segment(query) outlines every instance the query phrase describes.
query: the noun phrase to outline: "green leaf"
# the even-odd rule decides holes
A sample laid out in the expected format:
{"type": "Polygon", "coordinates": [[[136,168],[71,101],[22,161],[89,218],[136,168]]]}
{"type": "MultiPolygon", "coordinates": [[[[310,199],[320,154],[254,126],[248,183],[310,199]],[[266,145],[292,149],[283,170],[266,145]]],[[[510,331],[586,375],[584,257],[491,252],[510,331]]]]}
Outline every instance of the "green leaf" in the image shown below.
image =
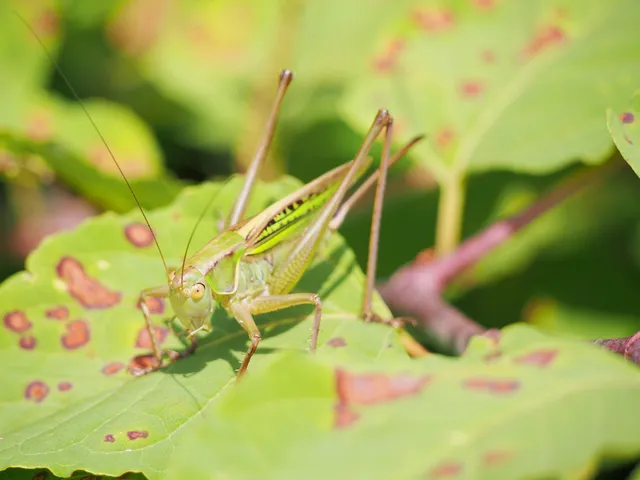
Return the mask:
{"type": "Polygon", "coordinates": [[[525,2],[496,2],[474,1],[456,2],[420,1],[407,11],[403,20],[392,25],[379,35],[381,62],[372,68],[374,74],[355,82],[343,105],[344,116],[362,131],[370,124],[369,111],[384,106],[394,114],[400,135],[406,137],[427,132],[429,141],[417,147],[424,161],[440,179],[446,179],[449,173],[503,168],[522,172],[541,173],[553,171],[578,160],[593,164],[602,162],[610,151],[610,141],[603,127],[603,111],[610,106],[620,106],[624,100],[623,92],[629,91],[640,74],[640,38],[637,34],[640,12],[633,0],[615,0],[610,2],[575,0],[549,1],[541,0],[525,2]]]}
{"type": "Polygon", "coordinates": [[[616,110],[610,109],[607,112],[607,124],[612,138],[618,149],[623,157],[629,164],[636,174],[640,176],[640,129],[638,125],[640,122],[640,92],[636,92],[629,106],[625,109],[620,109],[616,110]]]}
{"type": "MultiPolygon", "coordinates": [[[[212,319],[214,331],[200,340],[198,352],[167,369],[136,379],[125,370],[133,357],[151,352],[144,337],[143,316],[136,306],[140,290],[167,282],[161,261],[138,212],[122,216],[109,213],[89,220],[73,231],[49,237],[27,260],[26,270],[6,280],[0,288],[0,316],[4,321],[0,336],[0,360],[5,370],[5,385],[0,393],[3,410],[1,424],[0,467],[26,467],[49,468],[54,474],[65,476],[78,469],[117,475],[125,471],[142,471],[151,478],[160,478],[171,460],[175,434],[200,421],[203,407],[218,400],[231,387],[248,343],[246,333],[219,308],[212,319]]],[[[343,359],[371,359],[374,363],[405,356],[393,330],[380,324],[366,324],[358,318],[364,278],[353,257],[340,238],[331,238],[296,290],[319,293],[323,301],[323,317],[318,354],[343,359]]],[[[221,213],[227,213],[240,189],[241,178],[221,185],[213,183],[186,189],[171,207],[152,212],[149,216],[170,269],[179,266],[193,225],[212,195],[217,194],[214,212],[208,212],[194,236],[191,254],[213,236],[221,213]]],[[[257,375],[271,364],[277,350],[306,350],[312,322],[311,308],[301,307],[256,317],[264,338],[250,366],[249,375],[257,375]]],[[[249,210],[253,213],[301,184],[289,178],[276,183],[257,185],[249,210]]],[[[155,319],[166,348],[182,348],[182,344],[164,324],[173,317],[169,304],[160,303],[155,319]]],[[[376,296],[375,310],[380,316],[390,314],[376,296]]]]}
{"type": "Polygon", "coordinates": [[[618,314],[606,311],[601,311],[591,308],[576,308],[551,299],[538,298],[530,301],[526,309],[526,322],[548,331],[585,340],[627,337],[632,335],[637,331],[640,320],[638,316],[618,314]]]}
{"type": "Polygon", "coordinates": [[[183,186],[165,172],[160,151],[149,129],[132,111],[120,105],[102,100],[85,100],[84,105],[110,148],[106,148],[80,104],[67,103],[48,95],[32,102],[19,126],[0,131],[0,148],[19,159],[34,154],[40,156],[56,173],[60,178],[93,202],[105,208],[120,212],[128,211],[137,206],[110,154],[112,152],[144,207],[167,206],[183,186]]]}
{"type": "Polygon", "coordinates": [[[47,80],[51,67],[49,60],[33,35],[20,19],[18,15],[36,32],[46,47],[53,55],[57,51],[59,40],[59,9],[55,0],[38,0],[27,2],[16,0],[0,1],[0,86],[0,105],[0,128],[7,125],[15,125],[31,101],[31,96],[41,90],[47,80]]]}
{"type": "MultiPolygon", "coordinates": [[[[108,26],[109,38],[117,49],[134,58],[141,67],[141,73],[167,97],[185,107],[193,114],[194,120],[186,124],[176,125],[191,142],[207,146],[241,148],[248,139],[256,139],[266,120],[276,86],[277,73],[284,68],[291,68],[296,74],[295,86],[290,89],[282,115],[296,127],[310,124],[319,117],[334,117],[337,101],[347,83],[354,77],[366,72],[376,46],[371,40],[372,32],[381,31],[390,21],[401,16],[407,0],[395,2],[355,0],[347,3],[337,0],[310,3],[281,0],[266,2],[254,0],[224,0],[215,2],[190,1],[177,4],[170,9],[158,9],[153,15],[136,4],[124,4],[108,26]],[[147,27],[143,32],[138,28],[143,18],[147,27]]],[[[372,120],[377,108],[368,110],[372,120]]]]}
{"type": "Polygon", "coordinates": [[[565,478],[594,470],[602,457],[621,459],[640,454],[639,420],[635,412],[640,395],[640,378],[637,368],[594,346],[545,336],[526,326],[509,327],[498,346],[488,339],[475,339],[465,358],[454,360],[433,355],[420,362],[406,360],[374,366],[315,360],[297,355],[282,356],[260,375],[252,376],[203,409],[201,421],[175,439],[178,447],[166,478],[294,478],[317,479],[336,478],[401,479],[424,478],[565,478]]]}

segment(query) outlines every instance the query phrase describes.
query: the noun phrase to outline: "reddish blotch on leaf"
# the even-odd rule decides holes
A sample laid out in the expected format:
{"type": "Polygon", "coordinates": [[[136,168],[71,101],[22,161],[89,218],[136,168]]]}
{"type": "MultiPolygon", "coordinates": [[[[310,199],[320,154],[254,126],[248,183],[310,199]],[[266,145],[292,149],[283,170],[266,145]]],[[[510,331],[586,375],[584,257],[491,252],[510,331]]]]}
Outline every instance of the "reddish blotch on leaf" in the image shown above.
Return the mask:
{"type": "Polygon", "coordinates": [[[140,248],[144,248],[149,246],[153,244],[154,242],[152,233],[147,225],[143,223],[134,223],[127,225],[124,229],[124,234],[127,239],[130,243],[136,247],[140,248]]]}
{"type": "Polygon", "coordinates": [[[525,46],[521,54],[526,57],[531,57],[539,54],[543,51],[562,44],[566,41],[566,36],[564,31],[560,27],[553,25],[549,25],[543,27],[538,30],[533,38],[525,46]]]}
{"type": "Polygon", "coordinates": [[[33,381],[28,384],[25,390],[24,396],[26,400],[30,400],[36,403],[42,402],[47,396],[49,392],[49,388],[44,382],[40,381],[33,381]]]}
{"type": "Polygon", "coordinates": [[[68,319],[69,315],[69,309],[65,306],[57,306],[47,310],[46,309],[45,316],[50,319],[60,320],[64,320],[68,319]]]}
{"type": "Polygon", "coordinates": [[[110,434],[106,434],[105,436],[104,434],[104,442],[111,443],[115,442],[115,438],[114,435],[110,434]]]}
{"type": "Polygon", "coordinates": [[[619,115],[620,120],[625,124],[629,124],[634,122],[635,118],[634,114],[630,112],[626,112],[624,113],[619,115]]]}
{"type": "MultiPolygon", "coordinates": [[[[139,331],[136,342],[135,347],[140,348],[149,349],[153,347],[151,340],[148,329],[146,327],[142,327],[139,331]]],[[[153,327],[154,334],[156,341],[159,345],[163,344],[168,334],[169,329],[157,326],[153,327]]]]}
{"type": "Polygon", "coordinates": [[[66,331],[61,338],[61,343],[65,349],[77,349],[87,344],[90,339],[90,332],[88,324],[85,320],[76,320],[66,325],[66,331]]]}
{"type": "Polygon", "coordinates": [[[450,9],[443,7],[428,7],[426,8],[416,8],[411,11],[411,18],[417,27],[426,32],[439,32],[451,28],[454,22],[454,17],[453,13],[450,9]]]}
{"type": "Polygon", "coordinates": [[[57,386],[57,387],[59,391],[64,392],[68,391],[72,389],[73,385],[71,382],[60,382],[57,386]]]}
{"type": "Polygon", "coordinates": [[[140,431],[128,431],[127,433],[127,437],[131,440],[135,440],[143,438],[147,438],[149,435],[148,431],[144,430],[140,431]]]}
{"type": "Polygon", "coordinates": [[[111,307],[119,303],[121,297],[121,293],[109,289],[93,278],[86,274],[83,266],[77,259],[70,257],[65,257],[61,259],[56,268],[57,273],[60,278],[67,286],[69,294],[85,308],[94,309],[101,309],[111,307]]]}
{"type": "Polygon", "coordinates": [[[517,363],[542,367],[546,367],[554,361],[558,354],[558,350],[552,349],[540,349],[518,357],[513,360],[517,363]]]}
{"type": "Polygon", "coordinates": [[[343,337],[333,337],[327,341],[327,345],[336,348],[348,346],[346,341],[343,337]]]}
{"type": "Polygon", "coordinates": [[[431,480],[453,478],[459,475],[462,471],[462,464],[455,462],[447,462],[437,466],[430,470],[427,478],[431,480]]]}
{"type": "Polygon", "coordinates": [[[420,392],[432,378],[428,376],[418,376],[407,374],[386,375],[381,373],[367,374],[351,373],[341,369],[336,369],[336,388],[338,396],[338,402],[335,408],[336,415],[334,423],[336,428],[342,428],[351,424],[360,416],[351,409],[355,406],[370,405],[392,401],[400,398],[414,395],[420,392]]]}
{"type": "Polygon", "coordinates": [[[494,466],[505,462],[513,457],[513,453],[508,451],[500,450],[493,450],[491,451],[487,451],[482,457],[483,463],[488,466],[494,466]]]}
{"type": "MultiPolygon", "coordinates": [[[[164,301],[162,298],[152,297],[147,297],[144,302],[148,309],[150,314],[163,314],[165,307],[164,301]]],[[[141,301],[138,301],[136,307],[141,310],[141,301]]]]}
{"type": "Polygon", "coordinates": [[[20,338],[19,345],[20,348],[26,350],[32,350],[36,347],[37,343],[35,337],[31,336],[24,336],[20,338]]]}
{"type": "Polygon", "coordinates": [[[107,364],[103,367],[101,371],[103,374],[108,376],[116,374],[125,368],[125,364],[120,362],[112,362],[107,364]]]}
{"type": "Polygon", "coordinates": [[[476,378],[472,378],[463,382],[463,387],[469,390],[481,391],[490,393],[503,394],[513,393],[519,389],[521,385],[519,381],[513,380],[498,379],[476,378]]]}
{"type": "Polygon", "coordinates": [[[28,330],[32,327],[32,323],[29,321],[24,312],[16,310],[5,314],[3,321],[6,328],[14,332],[18,333],[22,333],[28,330]]]}

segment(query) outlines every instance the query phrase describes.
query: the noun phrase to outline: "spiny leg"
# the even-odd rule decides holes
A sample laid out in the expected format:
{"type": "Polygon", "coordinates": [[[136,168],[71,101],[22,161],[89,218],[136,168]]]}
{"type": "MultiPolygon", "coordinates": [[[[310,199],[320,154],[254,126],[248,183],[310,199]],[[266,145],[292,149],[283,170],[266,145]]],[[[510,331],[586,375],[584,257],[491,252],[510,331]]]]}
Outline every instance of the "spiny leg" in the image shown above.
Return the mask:
{"type": "Polygon", "coordinates": [[[350,197],[343,203],[330,224],[330,229],[335,231],[340,227],[349,211],[353,206],[377,180],[377,186],[372,217],[365,291],[362,304],[362,316],[366,321],[370,321],[388,324],[395,328],[402,327],[406,321],[414,323],[412,318],[401,318],[383,319],[372,312],[372,298],[375,285],[379,235],[384,195],[388,170],[396,162],[424,136],[416,136],[402,148],[390,160],[389,157],[391,140],[393,132],[393,122],[391,121],[386,130],[384,149],[380,168],[370,175],[350,197]]]}
{"type": "Polygon", "coordinates": [[[245,179],[242,189],[233,206],[224,226],[227,227],[234,226],[243,218],[258,171],[266,156],[273,137],[283,99],[288,87],[293,79],[293,73],[288,70],[283,70],[280,75],[278,91],[268,120],[262,137],[257,150],[246,172],[245,179]]]}
{"type": "Polygon", "coordinates": [[[146,368],[137,368],[133,373],[136,375],[142,375],[156,370],[162,367],[162,352],[159,346],[155,335],[151,318],[151,313],[146,302],[147,299],[156,298],[165,298],[169,296],[169,286],[166,285],[156,287],[143,290],[140,294],[138,302],[145,318],[145,323],[149,338],[151,342],[154,361],[154,364],[146,368]]]}
{"type": "Polygon", "coordinates": [[[373,291],[375,287],[376,270],[377,264],[380,228],[385,190],[389,165],[390,151],[390,147],[393,131],[393,119],[390,120],[385,129],[385,137],[382,156],[374,202],[371,225],[367,266],[365,291],[363,296],[362,307],[362,317],[368,320],[373,319],[372,304],[373,291]]]}
{"type": "Polygon", "coordinates": [[[314,305],[314,322],[310,344],[310,351],[314,352],[316,348],[318,337],[321,318],[321,303],[318,295],[309,293],[297,293],[292,294],[258,297],[247,304],[232,304],[229,310],[249,336],[251,343],[238,372],[238,378],[245,372],[262,338],[259,330],[253,319],[253,315],[271,312],[300,305],[310,304],[314,305]]]}
{"type": "MultiPolygon", "coordinates": [[[[348,213],[351,209],[377,181],[380,175],[380,169],[378,169],[368,177],[347,200],[344,201],[331,221],[328,228],[332,231],[337,231],[344,221],[348,213]]],[[[389,162],[389,169],[412,148],[416,143],[425,137],[421,135],[415,137],[411,140],[397,152],[394,155],[389,162]]]]}

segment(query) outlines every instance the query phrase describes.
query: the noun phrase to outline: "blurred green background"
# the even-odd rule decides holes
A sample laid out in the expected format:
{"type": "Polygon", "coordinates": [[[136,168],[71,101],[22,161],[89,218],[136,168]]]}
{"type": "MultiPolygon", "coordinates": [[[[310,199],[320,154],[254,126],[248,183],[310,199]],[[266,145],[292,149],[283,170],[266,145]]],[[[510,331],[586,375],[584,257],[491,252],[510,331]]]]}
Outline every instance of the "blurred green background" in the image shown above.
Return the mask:
{"type": "MultiPolygon", "coordinates": [[[[513,2],[494,0],[409,1],[355,0],[190,1],[146,0],[92,2],[40,0],[0,0],[0,203],[2,236],[0,274],[3,279],[22,268],[24,257],[44,236],[104,210],[127,211],[135,206],[91,124],[35,38],[12,11],[18,12],[34,29],[82,99],[147,209],[168,204],[184,185],[243,171],[254,152],[274,96],[280,69],[291,68],[297,75],[285,100],[276,138],[261,177],[271,180],[286,173],[307,181],[352,157],[377,109],[387,107],[396,118],[397,147],[414,135],[425,133],[428,138],[392,171],[382,226],[379,273],[382,280],[422,251],[435,246],[442,253],[499,219],[521,210],[587,163],[621,162],[606,127],[606,108],[623,109],[640,83],[640,6],[634,1],[569,0],[513,2]]],[[[451,300],[471,318],[493,328],[521,320],[585,338],[629,335],[640,328],[637,290],[640,283],[640,182],[625,165],[529,226],[486,259],[450,293],[451,300]]],[[[370,198],[350,216],[342,232],[365,266],[370,214],[370,198]]]]}

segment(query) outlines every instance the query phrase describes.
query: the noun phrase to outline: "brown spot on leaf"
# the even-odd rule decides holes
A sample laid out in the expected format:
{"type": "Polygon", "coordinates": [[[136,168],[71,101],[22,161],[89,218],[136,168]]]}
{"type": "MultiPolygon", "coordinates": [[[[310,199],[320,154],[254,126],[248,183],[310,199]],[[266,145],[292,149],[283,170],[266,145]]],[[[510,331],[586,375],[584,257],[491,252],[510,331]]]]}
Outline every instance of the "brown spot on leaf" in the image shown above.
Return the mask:
{"type": "Polygon", "coordinates": [[[40,381],[33,381],[27,385],[24,395],[25,399],[34,401],[36,403],[40,403],[45,399],[49,392],[49,388],[44,382],[40,381]]]}
{"type": "Polygon", "coordinates": [[[121,293],[110,290],[95,279],[86,274],[83,266],[77,259],[70,257],[65,257],[61,259],[56,268],[58,276],[66,283],[70,295],[84,307],[92,309],[99,309],[111,307],[115,305],[120,301],[121,293]]]}
{"type": "Polygon", "coordinates": [[[32,336],[23,336],[22,338],[21,336],[19,343],[19,347],[25,350],[33,350],[36,346],[37,343],[35,338],[32,336]]]}
{"type": "Polygon", "coordinates": [[[148,247],[154,243],[153,235],[149,228],[146,224],[142,223],[133,223],[128,225],[124,229],[124,234],[127,239],[130,243],[136,247],[141,248],[148,247]]]}
{"type": "MultiPolygon", "coordinates": [[[[153,345],[152,344],[148,329],[144,327],[140,329],[135,346],[138,348],[151,349],[153,345]]],[[[153,328],[156,341],[160,346],[164,342],[167,336],[169,330],[158,326],[154,326],[153,328]]]]}
{"type": "Polygon", "coordinates": [[[491,393],[504,394],[512,393],[518,390],[521,386],[519,381],[513,380],[497,379],[475,378],[466,380],[463,384],[463,387],[470,390],[482,391],[491,393]]]}
{"type": "Polygon", "coordinates": [[[134,440],[142,438],[147,438],[149,435],[148,431],[141,430],[143,431],[129,431],[128,430],[127,435],[130,440],[134,440]]]}
{"type": "Polygon", "coordinates": [[[382,53],[378,54],[373,61],[373,69],[379,73],[387,73],[391,71],[396,67],[401,54],[405,46],[405,42],[400,39],[394,39],[386,46],[382,53]]]}
{"type": "Polygon", "coordinates": [[[90,331],[87,322],[84,320],[76,320],[66,325],[66,333],[62,334],[61,341],[62,345],[67,349],[77,349],[87,344],[90,339],[90,331]]]}
{"type": "Polygon", "coordinates": [[[411,17],[416,26],[422,30],[428,32],[438,32],[448,29],[453,25],[454,19],[453,13],[450,9],[443,7],[428,7],[424,8],[416,8],[412,10],[411,17]]]}
{"type": "Polygon", "coordinates": [[[116,374],[125,368],[125,364],[124,364],[120,362],[112,362],[107,364],[103,367],[101,371],[103,374],[108,376],[116,374]]]}
{"type": "Polygon", "coordinates": [[[544,367],[548,366],[555,359],[559,352],[553,349],[540,349],[516,358],[514,362],[518,363],[537,366],[544,367]]]}
{"type": "Polygon", "coordinates": [[[511,458],[513,455],[511,452],[498,450],[492,450],[494,451],[489,451],[484,454],[482,458],[484,464],[488,466],[494,466],[502,463],[511,458]]]}
{"type": "Polygon", "coordinates": [[[333,337],[327,341],[327,345],[328,345],[335,348],[348,346],[346,340],[342,337],[333,337]]]}
{"type": "Polygon", "coordinates": [[[71,382],[60,382],[57,386],[58,390],[62,392],[65,392],[71,390],[73,386],[71,382]]]}
{"type": "Polygon", "coordinates": [[[538,30],[533,38],[525,46],[522,52],[523,56],[530,57],[537,55],[543,51],[566,42],[566,36],[564,31],[560,27],[553,25],[549,25],[543,27],[538,30]]]}
{"type": "Polygon", "coordinates": [[[32,323],[29,321],[24,312],[16,310],[8,313],[4,317],[4,326],[8,329],[17,333],[22,333],[28,330],[32,327],[32,323]]]}
{"type": "Polygon", "coordinates": [[[473,5],[482,11],[488,11],[492,9],[495,6],[496,0],[473,0],[473,5]]]}
{"type": "Polygon", "coordinates": [[[335,428],[343,428],[352,424],[359,418],[359,414],[353,410],[353,406],[368,405],[391,401],[396,399],[417,394],[432,378],[427,376],[417,376],[406,374],[389,375],[383,374],[361,374],[351,373],[341,369],[336,369],[336,387],[338,395],[338,402],[335,408],[336,416],[334,422],[335,428]]]}
{"type": "Polygon", "coordinates": [[[624,138],[627,143],[633,145],[633,141],[626,135],[625,134],[624,138]]]}
{"type": "Polygon", "coordinates": [[[632,123],[634,122],[635,118],[634,114],[630,112],[626,112],[622,114],[619,117],[622,122],[623,123],[627,124],[632,123]]]}
{"type": "Polygon", "coordinates": [[[59,306],[49,309],[45,312],[45,316],[50,319],[61,320],[66,320],[69,316],[69,309],[64,306],[59,306]]]}
{"type": "Polygon", "coordinates": [[[446,462],[433,468],[428,474],[427,478],[435,480],[436,479],[454,478],[462,472],[462,464],[455,462],[446,462]]]}
{"type": "Polygon", "coordinates": [[[53,134],[53,120],[51,112],[44,109],[39,109],[31,115],[27,120],[26,133],[29,139],[38,142],[43,142],[51,138],[53,134]]]}
{"type": "Polygon", "coordinates": [[[49,472],[45,470],[46,471],[41,471],[35,474],[32,478],[32,480],[44,480],[48,478],[49,476],[49,472]]]}
{"type": "Polygon", "coordinates": [[[438,130],[435,135],[435,143],[439,149],[443,150],[450,146],[455,137],[455,132],[451,128],[445,127],[438,130]]]}
{"type": "Polygon", "coordinates": [[[491,64],[495,62],[496,58],[496,57],[495,53],[491,50],[488,50],[488,49],[481,52],[481,58],[484,63],[486,63],[491,64]]]}
{"type": "Polygon", "coordinates": [[[42,10],[34,22],[34,29],[38,32],[39,36],[43,37],[47,37],[57,35],[59,30],[59,19],[58,15],[55,10],[48,8],[42,10]]]}
{"type": "Polygon", "coordinates": [[[460,87],[460,93],[463,98],[475,98],[479,96],[483,92],[485,88],[484,83],[478,80],[470,80],[472,81],[467,81],[463,83],[460,87]]]}
{"type": "Polygon", "coordinates": [[[104,437],[104,442],[111,443],[115,442],[115,438],[113,434],[106,434],[104,437]]]}
{"type": "MultiPolygon", "coordinates": [[[[165,307],[164,300],[161,298],[153,297],[149,297],[145,299],[145,303],[148,309],[150,314],[163,314],[165,307]]],[[[139,301],[136,308],[141,309],[139,301]]]]}
{"type": "Polygon", "coordinates": [[[335,405],[335,420],[334,422],[335,428],[345,428],[351,425],[357,421],[360,416],[359,414],[351,410],[351,409],[348,405],[340,404],[335,405]]]}
{"type": "Polygon", "coordinates": [[[338,368],[336,372],[337,391],[341,404],[352,404],[367,405],[391,401],[403,397],[414,395],[420,392],[432,378],[428,376],[418,376],[406,374],[399,374],[391,376],[384,374],[361,374],[351,373],[338,368]]]}
{"type": "Polygon", "coordinates": [[[138,355],[132,358],[129,364],[128,368],[129,372],[135,375],[139,372],[147,371],[150,368],[154,367],[156,364],[156,360],[152,354],[141,354],[143,355],[138,355]]]}
{"type": "Polygon", "coordinates": [[[502,357],[502,352],[498,350],[495,351],[490,353],[484,356],[484,360],[486,363],[490,363],[494,362],[498,360],[502,357]]]}

